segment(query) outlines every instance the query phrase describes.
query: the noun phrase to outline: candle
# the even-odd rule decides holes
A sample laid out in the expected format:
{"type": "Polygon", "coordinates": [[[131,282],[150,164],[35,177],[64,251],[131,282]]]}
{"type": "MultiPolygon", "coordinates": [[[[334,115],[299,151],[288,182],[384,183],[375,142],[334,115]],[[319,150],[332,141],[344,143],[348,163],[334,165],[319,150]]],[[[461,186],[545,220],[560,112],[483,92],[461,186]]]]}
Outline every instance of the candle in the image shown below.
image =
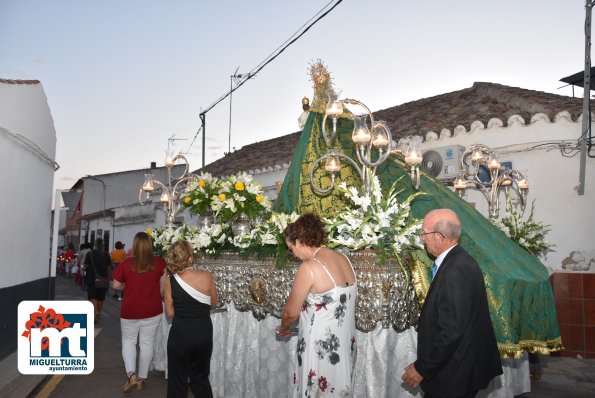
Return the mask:
{"type": "Polygon", "coordinates": [[[499,169],[501,165],[500,164],[497,159],[492,159],[488,162],[488,166],[490,170],[495,170],[499,169]]]}
{"type": "Polygon", "coordinates": [[[476,149],[477,150],[474,150],[471,157],[473,161],[477,161],[483,158],[483,155],[480,150],[476,149]]]}
{"type": "Polygon", "coordinates": [[[366,143],[370,141],[371,137],[371,136],[368,130],[362,128],[355,131],[352,135],[352,139],[354,143],[358,144],[362,144],[366,143]]]}
{"type": "Polygon", "coordinates": [[[384,147],[388,145],[388,141],[387,137],[383,134],[379,134],[373,139],[372,144],[376,147],[384,147]]]}
{"type": "Polygon", "coordinates": [[[326,162],[325,167],[326,171],[333,173],[340,171],[341,166],[340,165],[339,159],[335,157],[330,157],[326,162]]]}
{"type": "Polygon", "coordinates": [[[333,101],[326,109],[326,113],[328,116],[335,117],[339,116],[343,114],[343,106],[341,102],[339,101],[333,101]]]}
{"type": "Polygon", "coordinates": [[[518,183],[518,188],[521,189],[528,189],[529,185],[527,180],[523,178],[518,183]]]}
{"type": "Polygon", "coordinates": [[[405,162],[408,164],[413,165],[417,165],[421,163],[422,161],[422,157],[418,154],[414,152],[405,156],[405,162]]]}
{"type": "Polygon", "coordinates": [[[454,183],[454,188],[458,190],[461,190],[466,189],[466,182],[462,179],[456,179],[454,183]]]}
{"type": "Polygon", "coordinates": [[[146,181],[143,185],[143,191],[153,191],[154,189],[153,185],[151,181],[146,181]]]}

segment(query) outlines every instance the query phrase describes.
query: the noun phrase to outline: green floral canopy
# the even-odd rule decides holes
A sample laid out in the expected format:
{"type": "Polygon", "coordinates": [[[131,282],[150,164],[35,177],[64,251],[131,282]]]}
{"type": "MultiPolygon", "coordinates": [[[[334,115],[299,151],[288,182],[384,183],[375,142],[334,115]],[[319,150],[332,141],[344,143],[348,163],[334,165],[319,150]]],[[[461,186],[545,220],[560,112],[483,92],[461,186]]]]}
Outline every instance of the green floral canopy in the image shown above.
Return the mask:
{"type": "MultiPolygon", "coordinates": [[[[543,264],[511,240],[480,213],[441,183],[422,174],[419,191],[426,193],[414,201],[411,208],[412,216],[422,219],[431,209],[450,208],[458,214],[463,226],[463,233],[460,243],[478,262],[483,272],[487,290],[491,317],[496,334],[501,355],[505,357],[520,357],[525,351],[545,354],[562,349],[554,298],[547,271],[543,264]]],[[[337,190],[326,196],[320,196],[313,192],[310,182],[310,172],[313,164],[326,150],[327,146],[320,132],[323,115],[311,111],[293,156],[291,164],[274,207],[274,211],[288,213],[295,211],[302,214],[311,210],[325,217],[330,216],[345,204],[337,190]]],[[[377,174],[386,193],[396,180],[401,178],[399,199],[403,201],[416,191],[409,182],[407,169],[401,159],[390,159],[378,167],[377,174]]],[[[337,144],[345,154],[356,159],[355,149],[351,137],[353,122],[347,119],[339,119],[337,129],[337,144]]],[[[422,303],[429,285],[430,268],[419,264],[411,268],[418,298],[422,303]]],[[[359,175],[350,167],[343,167],[338,178],[349,185],[360,186],[359,175]]],[[[327,187],[331,183],[322,168],[312,174],[322,188],[327,187]]]]}

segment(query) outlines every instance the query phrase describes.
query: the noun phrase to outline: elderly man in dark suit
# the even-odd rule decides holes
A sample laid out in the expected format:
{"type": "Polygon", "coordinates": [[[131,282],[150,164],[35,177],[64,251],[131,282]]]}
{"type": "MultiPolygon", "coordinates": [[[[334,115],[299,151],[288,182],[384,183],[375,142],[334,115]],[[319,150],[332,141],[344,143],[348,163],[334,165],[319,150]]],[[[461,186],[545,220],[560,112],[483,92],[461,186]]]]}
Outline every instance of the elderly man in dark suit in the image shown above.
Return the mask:
{"type": "Polygon", "coordinates": [[[503,373],[496,340],[488,309],[486,290],[483,275],[477,263],[458,243],[461,233],[461,225],[456,213],[448,209],[438,209],[428,213],[424,219],[420,236],[429,254],[436,257],[433,269],[433,278],[418,323],[418,337],[417,360],[406,367],[402,379],[413,387],[421,386],[426,398],[453,397],[467,398],[475,397],[478,391],[486,387],[492,378],[503,373]]]}

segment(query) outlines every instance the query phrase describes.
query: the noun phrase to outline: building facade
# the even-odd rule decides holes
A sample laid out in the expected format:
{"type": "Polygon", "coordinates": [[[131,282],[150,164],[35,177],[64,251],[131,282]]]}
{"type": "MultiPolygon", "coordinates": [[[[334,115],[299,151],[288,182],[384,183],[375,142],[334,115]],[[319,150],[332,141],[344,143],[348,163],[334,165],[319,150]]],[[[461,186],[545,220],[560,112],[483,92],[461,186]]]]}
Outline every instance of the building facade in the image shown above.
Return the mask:
{"type": "Polygon", "coordinates": [[[43,87],[38,80],[0,80],[0,163],[2,170],[0,181],[3,191],[0,230],[0,250],[2,254],[0,286],[0,342],[0,360],[17,348],[17,306],[23,300],[41,300],[53,297],[53,283],[50,274],[50,219],[52,199],[52,188],[54,173],[58,166],[55,161],[56,141],[56,131],[43,87]]]}

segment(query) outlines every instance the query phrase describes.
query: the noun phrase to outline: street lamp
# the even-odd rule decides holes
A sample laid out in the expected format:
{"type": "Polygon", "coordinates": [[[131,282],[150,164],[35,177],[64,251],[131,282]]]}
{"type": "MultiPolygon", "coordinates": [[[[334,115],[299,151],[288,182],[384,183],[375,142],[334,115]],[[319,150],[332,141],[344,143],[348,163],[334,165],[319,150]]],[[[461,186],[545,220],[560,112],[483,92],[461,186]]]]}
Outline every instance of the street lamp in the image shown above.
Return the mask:
{"type": "Polygon", "coordinates": [[[499,198],[500,190],[502,189],[507,191],[511,189],[518,194],[522,207],[526,202],[526,197],[529,186],[529,183],[525,175],[518,171],[502,167],[497,155],[493,149],[481,144],[473,144],[464,151],[461,160],[461,170],[454,182],[455,191],[462,197],[466,188],[474,188],[480,190],[487,199],[489,208],[489,216],[492,218],[497,218],[499,214],[499,198]],[[480,176],[482,169],[487,172],[489,176],[489,180],[483,182],[480,176]]]}

